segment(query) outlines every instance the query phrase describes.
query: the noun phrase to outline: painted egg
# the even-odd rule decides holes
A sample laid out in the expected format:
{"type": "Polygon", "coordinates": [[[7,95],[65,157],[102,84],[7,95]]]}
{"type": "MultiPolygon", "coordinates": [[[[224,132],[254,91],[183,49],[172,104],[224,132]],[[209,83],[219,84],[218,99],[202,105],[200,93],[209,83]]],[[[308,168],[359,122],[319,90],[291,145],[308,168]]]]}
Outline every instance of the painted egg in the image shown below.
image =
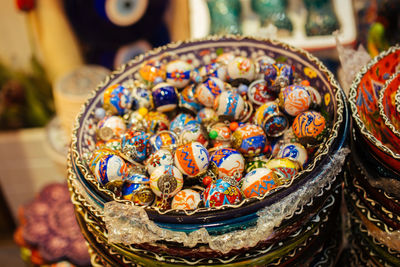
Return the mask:
{"type": "Polygon", "coordinates": [[[151,175],[156,168],[160,166],[168,165],[172,165],[173,163],[173,157],[172,152],[166,149],[159,149],[153,153],[145,160],[145,164],[147,172],[151,175]]]}
{"type": "Polygon", "coordinates": [[[211,167],[213,171],[217,174],[219,178],[228,177],[234,177],[239,182],[242,177],[245,166],[245,161],[243,157],[239,152],[234,149],[230,148],[222,148],[215,151],[212,155],[210,161],[211,167]]]}
{"type": "Polygon", "coordinates": [[[223,81],[226,81],[227,77],[227,70],[225,65],[217,63],[211,63],[200,67],[199,70],[199,75],[203,78],[201,79],[205,79],[208,77],[214,77],[218,78],[223,81]]]}
{"type": "Polygon", "coordinates": [[[140,75],[144,80],[148,82],[153,83],[156,78],[160,78],[164,80],[166,76],[165,66],[159,61],[157,60],[148,60],[142,64],[139,70],[140,75]]]}
{"type": "Polygon", "coordinates": [[[230,78],[230,79],[235,80],[245,80],[249,82],[253,80],[255,80],[254,79],[256,75],[256,70],[254,62],[249,58],[239,56],[237,57],[236,57],[231,61],[227,64],[227,71],[230,78]]]}
{"type": "Polygon", "coordinates": [[[124,183],[122,189],[122,198],[126,200],[130,200],[131,201],[137,205],[144,206],[149,206],[153,203],[155,199],[155,195],[148,184],[136,183],[124,183]]]}
{"type": "Polygon", "coordinates": [[[264,80],[265,80],[268,87],[271,88],[275,85],[275,81],[277,77],[279,74],[279,69],[277,65],[272,63],[267,63],[263,64],[262,68],[260,68],[260,73],[264,74],[263,75],[264,80]]]}
{"type": "Polygon", "coordinates": [[[197,122],[202,124],[207,125],[218,121],[218,116],[216,112],[211,108],[203,108],[197,113],[196,118],[197,122]]]}
{"type": "Polygon", "coordinates": [[[157,167],[152,173],[150,177],[150,186],[153,192],[159,197],[163,196],[168,198],[173,196],[181,190],[183,185],[183,178],[182,174],[175,166],[169,165],[162,165],[164,166],[157,167]]]}
{"type": "Polygon", "coordinates": [[[88,165],[93,174],[95,171],[96,166],[99,160],[108,155],[116,155],[117,153],[116,151],[106,148],[103,147],[99,149],[94,150],[88,161],[88,165]]]}
{"type": "Polygon", "coordinates": [[[214,148],[216,144],[225,144],[228,148],[230,145],[232,133],[230,129],[226,124],[222,123],[217,123],[212,125],[209,129],[209,135],[211,139],[214,146],[214,148]]]}
{"type": "Polygon", "coordinates": [[[148,177],[143,174],[138,173],[134,172],[128,174],[123,178],[123,182],[124,181],[128,183],[141,184],[149,184],[150,181],[148,177]]]}
{"type": "Polygon", "coordinates": [[[303,86],[295,85],[290,85],[281,91],[281,95],[283,104],[282,105],[286,113],[292,116],[296,116],[302,112],[308,110],[311,104],[312,100],[312,98],[308,91],[303,86]]]}
{"type": "Polygon", "coordinates": [[[170,130],[178,133],[182,131],[185,126],[189,124],[196,124],[197,122],[194,117],[188,114],[184,113],[180,113],[171,121],[170,126],[170,130]]]}
{"type": "Polygon", "coordinates": [[[239,204],[242,200],[242,193],[238,187],[227,182],[222,179],[219,179],[214,183],[209,184],[205,191],[203,193],[203,200],[206,208],[217,207],[227,205],[232,205],[239,204]]]}
{"type": "Polygon", "coordinates": [[[307,143],[311,144],[315,143],[319,141],[323,138],[323,134],[326,127],[326,121],[324,117],[318,112],[314,111],[306,111],[296,116],[293,122],[292,127],[294,135],[298,138],[299,142],[306,146],[307,143]]]}
{"type": "Polygon", "coordinates": [[[172,110],[176,108],[178,104],[178,93],[175,87],[167,83],[160,83],[158,84],[152,88],[152,96],[154,105],[157,111],[162,112],[167,112],[172,110]]]}
{"type": "Polygon", "coordinates": [[[275,95],[268,91],[267,86],[267,84],[265,80],[256,80],[250,84],[248,89],[247,91],[247,95],[250,101],[255,104],[258,105],[262,105],[267,102],[272,101],[276,98],[275,95]]]}
{"type": "Polygon", "coordinates": [[[190,64],[182,60],[176,60],[169,62],[166,66],[166,81],[170,84],[178,88],[182,88],[186,86],[190,81],[191,76],[191,72],[193,68],[190,64]]]}
{"type": "Polygon", "coordinates": [[[199,103],[200,103],[206,107],[212,107],[217,96],[223,92],[224,90],[225,92],[225,86],[223,81],[215,77],[210,77],[196,87],[195,96],[195,97],[199,103]]]}
{"type": "Polygon", "coordinates": [[[98,182],[100,182],[103,186],[110,182],[115,181],[121,181],[127,174],[127,166],[124,160],[120,157],[116,155],[107,155],[102,157],[97,163],[95,169],[94,174],[98,182]]]}
{"type": "Polygon", "coordinates": [[[192,210],[196,209],[199,205],[201,201],[201,194],[196,191],[192,189],[185,189],[180,191],[174,196],[172,200],[171,207],[173,209],[192,210]]]}
{"type": "Polygon", "coordinates": [[[293,160],[299,162],[300,166],[305,166],[306,163],[308,159],[307,150],[301,144],[297,143],[290,143],[282,146],[277,156],[277,158],[289,158],[293,160]]]}
{"type": "Polygon", "coordinates": [[[123,115],[126,111],[127,110],[131,108],[132,101],[131,92],[126,88],[119,84],[115,84],[115,85],[110,86],[104,91],[103,98],[103,108],[108,112],[113,115],[123,115]]]}
{"type": "Polygon", "coordinates": [[[97,133],[100,138],[101,139],[105,141],[106,141],[114,137],[118,137],[122,135],[126,130],[126,126],[124,121],[121,117],[117,116],[107,116],[98,122],[97,127],[97,133]]]}
{"type": "Polygon", "coordinates": [[[256,156],[257,155],[264,151],[269,144],[267,140],[266,136],[263,130],[260,126],[250,124],[246,124],[236,129],[232,136],[232,143],[233,147],[239,151],[243,156],[248,157],[256,156]]]}
{"type": "Polygon", "coordinates": [[[235,59],[235,55],[234,54],[229,52],[226,52],[221,54],[216,58],[216,62],[223,65],[226,65],[235,59]]]}
{"type": "Polygon", "coordinates": [[[282,158],[280,159],[272,159],[270,160],[266,163],[265,167],[270,169],[274,171],[281,183],[289,183],[298,172],[301,167],[300,167],[299,163],[294,161],[289,158],[282,158]]]}
{"type": "Polygon", "coordinates": [[[151,147],[153,152],[158,150],[162,148],[167,148],[172,149],[176,147],[178,143],[178,137],[174,132],[170,131],[161,131],[151,136],[150,141],[151,147]]]}
{"type": "Polygon", "coordinates": [[[133,160],[137,162],[141,162],[145,160],[149,156],[151,152],[150,137],[151,135],[145,132],[139,131],[129,131],[123,135],[122,140],[122,152],[128,157],[133,160]]]}
{"type": "Polygon", "coordinates": [[[195,141],[200,143],[205,147],[207,147],[209,142],[208,139],[207,134],[204,128],[201,124],[197,123],[194,124],[190,124],[185,126],[183,130],[180,134],[180,141],[183,145],[184,144],[195,141]]]}
{"type": "Polygon", "coordinates": [[[176,149],[174,158],[175,166],[184,174],[190,177],[194,177],[203,173],[207,170],[209,163],[209,154],[207,150],[203,145],[198,142],[193,142],[181,146],[176,149]]]}
{"type": "Polygon", "coordinates": [[[196,84],[192,84],[187,86],[182,90],[182,91],[179,96],[179,107],[183,109],[185,109],[191,112],[196,113],[202,108],[202,106],[197,100],[195,97],[196,84]]]}
{"type": "Polygon", "coordinates": [[[268,56],[261,56],[257,58],[256,58],[255,62],[256,66],[256,68],[258,75],[259,79],[263,79],[264,78],[265,68],[266,68],[271,64],[275,64],[275,59],[272,58],[268,56]]]}
{"type": "Polygon", "coordinates": [[[143,84],[138,84],[140,85],[135,86],[131,89],[132,95],[133,104],[132,107],[133,110],[136,110],[140,108],[145,108],[149,109],[152,107],[151,92],[151,91],[146,88],[143,84]]]}
{"type": "Polygon", "coordinates": [[[243,114],[245,107],[245,103],[243,99],[239,94],[232,91],[225,91],[216,97],[214,104],[214,110],[216,110],[216,112],[220,119],[225,120],[223,119],[230,120],[236,120],[240,119],[243,115],[243,114]]]}
{"type": "Polygon", "coordinates": [[[283,88],[293,83],[294,73],[293,74],[293,69],[291,65],[281,63],[277,63],[276,65],[278,68],[279,69],[278,72],[279,73],[276,79],[275,80],[275,84],[272,86],[278,89],[283,88]]]}
{"type": "Polygon", "coordinates": [[[257,109],[253,118],[253,122],[258,125],[263,127],[267,135],[271,137],[277,137],[283,134],[285,130],[289,127],[289,122],[285,115],[281,112],[280,112],[278,104],[274,101],[272,101],[264,104],[257,109]]]}
{"type": "Polygon", "coordinates": [[[168,130],[169,126],[169,121],[167,115],[163,113],[155,111],[156,112],[150,112],[145,115],[146,124],[148,128],[147,130],[153,134],[159,131],[168,130]]]}
{"type": "Polygon", "coordinates": [[[257,168],[250,172],[246,174],[246,175],[243,179],[242,185],[242,189],[243,193],[246,198],[256,197],[260,197],[264,195],[264,194],[280,185],[280,183],[277,178],[275,173],[271,170],[267,168],[257,168]]]}

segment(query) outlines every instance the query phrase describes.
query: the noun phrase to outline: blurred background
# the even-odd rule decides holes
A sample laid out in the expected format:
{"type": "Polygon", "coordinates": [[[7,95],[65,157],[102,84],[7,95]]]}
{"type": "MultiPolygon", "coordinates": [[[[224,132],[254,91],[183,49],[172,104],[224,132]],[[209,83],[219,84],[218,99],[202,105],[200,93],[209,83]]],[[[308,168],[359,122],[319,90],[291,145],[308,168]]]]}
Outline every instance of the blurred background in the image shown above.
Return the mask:
{"type": "Polygon", "coordinates": [[[66,166],[67,149],[75,117],[81,106],[99,82],[107,76],[109,72],[140,54],[173,41],[205,37],[211,34],[239,34],[278,39],[311,52],[323,61],[337,77],[346,92],[352,78],[342,73],[346,63],[340,54],[343,49],[359,49],[362,45],[364,53],[372,57],[400,40],[399,4],[397,0],[168,0],[14,0],[0,2],[0,33],[2,37],[0,44],[0,232],[0,261],[3,266],[24,266],[23,260],[37,265],[50,264],[38,251],[40,245],[27,241],[19,230],[24,227],[27,215],[24,209],[37,198],[46,186],[56,183],[64,184],[67,175],[66,166]]]}

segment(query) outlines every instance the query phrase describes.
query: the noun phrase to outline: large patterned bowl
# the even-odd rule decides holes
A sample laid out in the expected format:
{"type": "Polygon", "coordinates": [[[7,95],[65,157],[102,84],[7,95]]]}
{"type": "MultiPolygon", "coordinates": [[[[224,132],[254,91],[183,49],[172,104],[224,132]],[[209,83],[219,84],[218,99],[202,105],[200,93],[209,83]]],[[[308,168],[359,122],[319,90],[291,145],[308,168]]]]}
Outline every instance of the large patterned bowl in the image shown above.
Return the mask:
{"type": "MultiPolygon", "coordinates": [[[[197,261],[207,263],[207,255],[221,255],[218,260],[227,258],[234,265],[236,260],[245,262],[247,257],[254,257],[254,262],[258,262],[257,258],[267,256],[262,250],[252,249],[258,246],[265,247],[274,237],[273,248],[277,249],[277,254],[267,254],[272,260],[281,258],[290,251],[298,251],[297,243],[291,243],[290,236],[296,235],[301,229],[305,244],[311,243],[316,247],[309,252],[317,251],[327,238],[313,235],[308,228],[313,218],[320,219],[319,215],[327,201],[337,194],[341,180],[338,176],[348,151],[345,147],[349,124],[349,113],[345,96],[332,75],[320,61],[305,51],[276,41],[235,36],[227,36],[175,43],[151,51],[131,61],[114,72],[103,81],[84,105],[77,119],[72,138],[69,156],[69,181],[70,189],[76,202],[76,210],[92,218],[81,217],[82,229],[97,230],[92,238],[110,238],[111,234],[119,231],[122,237],[141,232],[148,225],[162,237],[155,242],[149,242],[148,252],[161,249],[157,255],[168,253],[171,264],[178,258],[172,254],[179,255],[185,253],[194,265],[197,261]],[[131,202],[118,199],[115,194],[98,183],[84,161],[84,155],[94,150],[96,139],[94,110],[101,106],[102,93],[108,86],[131,79],[143,61],[158,58],[168,59],[177,55],[182,58],[191,62],[195,67],[208,63],[217,57],[220,53],[229,51],[236,54],[253,58],[266,55],[292,65],[297,73],[317,88],[322,97],[320,112],[326,117],[328,126],[326,135],[307,166],[288,183],[259,198],[247,199],[237,205],[230,205],[214,208],[200,208],[193,211],[173,210],[163,210],[153,207],[145,207],[139,208],[131,202]],[[121,233],[118,228],[110,228],[110,220],[118,225],[128,223],[130,227],[120,227],[128,231],[121,233]],[[202,248],[198,253],[184,242],[193,242],[202,248]],[[227,255],[235,249],[243,256],[227,255]],[[110,212],[111,208],[117,208],[118,212],[110,212]]],[[[130,246],[123,245],[118,242],[103,245],[118,247],[122,254],[126,253],[134,257],[139,246],[143,250],[143,243],[134,243],[130,246]]],[[[327,218],[327,224],[331,225],[333,220],[327,218]]],[[[318,233],[323,233],[317,228],[311,228],[318,233]]]]}
{"type": "Polygon", "coordinates": [[[378,104],[379,106],[380,116],[382,117],[384,124],[383,128],[387,127],[387,128],[397,137],[389,142],[393,143],[400,143],[400,112],[397,110],[400,109],[400,105],[398,106],[396,102],[396,95],[400,95],[400,72],[396,72],[398,73],[393,74],[389,80],[385,84],[384,88],[381,90],[378,104]]]}
{"type": "Polygon", "coordinates": [[[127,204],[131,204],[126,201],[118,200],[114,193],[106,189],[96,180],[83,160],[83,155],[93,150],[96,142],[94,110],[101,105],[102,93],[108,86],[125,81],[134,75],[141,63],[152,58],[165,57],[177,55],[192,62],[196,66],[209,62],[220,53],[229,51],[249,57],[255,57],[266,55],[278,59],[294,66],[296,72],[306,79],[319,90],[323,98],[321,106],[321,111],[327,118],[329,130],[323,142],[318,148],[314,157],[302,172],[298,174],[292,182],[281,187],[264,197],[247,199],[238,205],[226,206],[215,208],[201,208],[191,212],[174,210],[162,211],[156,208],[148,207],[146,211],[151,219],[167,222],[210,222],[250,214],[262,208],[281,201],[286,196],[294,192],[307,183],[319,176],[331,162],[331,156],[343,147],[348,127],[348,117],[344,94],[338,85],[333,76],[320,61],[308,53],[300,49],[275,41],[256,39],[245,37],[230,36],[232,37],[212,37],[204,40],[180,42],[156,49],[131,61],[114,72],[103,81],[85,104],[77,119],[72,139],[71,148],[73,167],[87,189],[100,204],[112,200],[127,204]]]}
{"type": "Polygon", "coordinates": [[[400,45],[391,48],[383,52],[372,60],[365,66],[360,71],[354,80],[349,93],[349,101],[355,125],[370,148],[377,156],[380,160],[395,170],[400,171],[400,142],[394,142],[391,140],[396,140],[396,135],[384,125],[383,119],[380,115],[378,106],[379,94],[385,83],[393,74],[400,70],[400,45]]]}

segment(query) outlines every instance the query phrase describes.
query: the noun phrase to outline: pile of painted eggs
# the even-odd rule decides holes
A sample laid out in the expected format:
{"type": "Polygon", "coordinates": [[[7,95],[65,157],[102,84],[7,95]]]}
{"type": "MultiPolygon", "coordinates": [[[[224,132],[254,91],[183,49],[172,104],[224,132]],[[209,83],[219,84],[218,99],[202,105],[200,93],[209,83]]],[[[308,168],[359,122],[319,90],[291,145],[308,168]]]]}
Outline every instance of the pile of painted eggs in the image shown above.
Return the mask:
{"type": "Polygon", "coordinates": [[[264,56],[255,60],[230,53],[222,53],[212,63],[195,68],[187,61],[177,58],[165,62],[152,59],[143,63],[134,77],[120,84],[116,83],[105,89],[102,98],[102,107],[95,109],[97,148],[85,156],[88,165],[99,183],[113,191],[122,199],[133,201],[137,205],[153,206],[163,209],[182,209],[189,210],[238,204],[246,198],[263,198],[281,186],[289,184],[309,161],[324,138],[328,125],[324,116],[318,111],[321,100],[318,90],[297,74],[291,65],[277,62],[272,58],[264,56]]]}

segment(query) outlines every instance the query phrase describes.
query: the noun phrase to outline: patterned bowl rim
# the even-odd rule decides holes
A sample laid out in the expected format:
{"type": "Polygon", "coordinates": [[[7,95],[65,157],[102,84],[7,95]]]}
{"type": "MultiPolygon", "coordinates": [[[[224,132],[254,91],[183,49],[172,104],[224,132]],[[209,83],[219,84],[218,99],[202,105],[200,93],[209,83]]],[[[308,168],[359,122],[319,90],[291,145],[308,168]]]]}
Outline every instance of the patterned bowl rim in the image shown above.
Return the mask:
{"type": "MultiPolygon", "coordinates": [[[[400,71],[394,73],[385,83],[384,87],[381,89],[378,102],[380,116],[381,116],[384,122],[384,123],[396,136],[400,138],[400,132],[393,124],[389,118],[384,111],[383,101],[384,97],[384,94],[390,83],[394,81],[395,79],[399,77],[400,79],[400,71]]],[[[400,90],[399,88],[396,92],[396,98],[399,94],[400,90]]],[[[400,107],[395,107],[398,113],[397,108],[400,108],[400,107]]]]}
{"type": "Polygon", "coordinates": [[[350,106],[353,119],[357,125],[360,130],[361,134],[371,143],[376,146],[379,150],[397,160],[400,160],[400,154],[396,153],[385,145],[372,134],[366,127],[364,123],[361,119],[356,106],[357,89],[364,75],[377,63],[382,59],[392,53],[400,49],[400,45],[396,45],[389,48],[389,49],[382,52],[377,56],[370,61],[367,65],[363,66],[354,79],[349,92],[348,99],[350,106]]]}
{"type": "Polygon", "coordinates": [[[334,76],[320,60],[305,50],[293,46],[280,41],[263,38],[235,35],[217,36],[209,36],[205,38],[180,41],[170,43],[164,46],[158,47],[138,56],[127,63],[122,65],[117,69],[113,71],[91,93],[89,97],[84,104],[76,118],[71,138],[70,153],[79,170],[86,180],[93,185],[100,192],[108,196],[113,200],[124,204],[135,205],[132,201],[118,199],[113,192],[103,187],[95,178],[89,169],[84,163],[78,149],[78,134],[81,129],[80,121],[85,114],[88,107],[95,99],[99,91],[117,76],[123,73],[127,67],[139,64],[150,57],[159,55],[163,52],[176,49],[183,46],[195,45],[202,42],[220,41],[231,42],[255,42],[269,44],[275,46],[279,46],[279,49],[285,50],[302,56],[316,68],[324,77],[332,89],[332,93],[334,97],[331,101],[336,107],[329,136],[325,137],[312,161],[308,164],[307,168],[298,173],[288,184],[278,187],[277,190],[271,190],[271,194],[266,194],[261,197],[257,197],[245,199],[240,203],[236,205],[226,205],[218,207],[206,208],[200,208],[192,211],[171,209],[167,210],[162,210],[155,207],[145,207],[146,210],[156,211],[160,214],[175,213],[179,216],[218,210],[224,210],[228,208],[236,208],[265,199],[278,192],[283,192],[293,184],[298,182],[299,176],[303,177],[322,167],[320,164],[329,157],[333,145],[338,138],[341,131],[341,126],[348,124],[348,118],[344,115],[346,107],[345,97],[343,91],[334,76]]]}

